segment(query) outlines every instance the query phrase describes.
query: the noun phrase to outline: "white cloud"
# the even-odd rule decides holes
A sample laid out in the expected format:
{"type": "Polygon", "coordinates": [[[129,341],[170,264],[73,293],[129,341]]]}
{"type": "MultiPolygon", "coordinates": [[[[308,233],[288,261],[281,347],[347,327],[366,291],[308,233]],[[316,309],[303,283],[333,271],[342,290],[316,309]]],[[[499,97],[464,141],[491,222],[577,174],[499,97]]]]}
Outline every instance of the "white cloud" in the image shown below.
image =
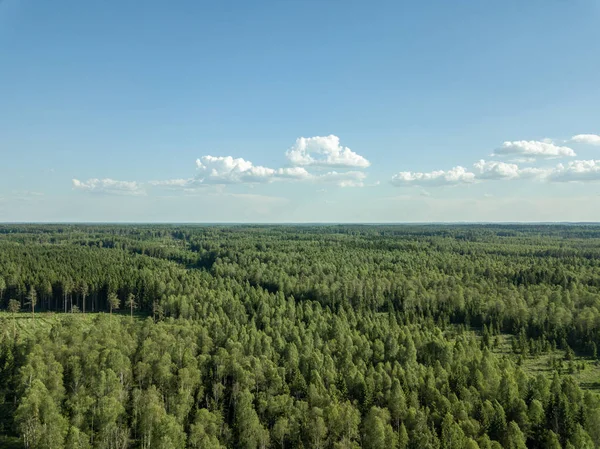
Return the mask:
{"type": "Polygon", "coordinates": [[[502,146],[494,151],[493,155],[502,156],[522,156],[540,158],[548,158],[571,157],[577,156],[571,148],[564,146],[558,146],[548,140],[543,141],[505,141],[502,146]]]}
{"type": "Polygon", "coordinates": [[[367,174],[359,171],[338,172],[334,171],[317,175],[309,173],[304,167],[294,167],[274,169],[255,165],[241,158],[204,156],[196,162],[200,173],[196,182],[216,184],[253,183],[263,183],[277,181],[307,181],[319,183],[335,184],[341,187],[347,187],[362,186],[367,174]]]}
{"type": "Polygon", "coordinates": [[[510,162],[517,163],[522,163],[526,164],[535,162],[536,160],[536,158],[530,157],[519,157],[511,159],[510,158],[510,162]]]}
{"type": "Polygon", "coordinates": [[[241,158],[234,158],[230,156],[218,157],[208,155],[196,160],[196,163],[199,173],[198,177],[200,182],[214,184],[258,183],[269,182],[275,174],[275,170],[270,168],[252,165],[254,164],[241,158]]]}
{"type": "Polygon", "coordinates": [[[572,137],[571,140],[573,142],[585,144],[592,145],[600,146],[600,135],[590,134],[580,134],[572,137]]]}
{"type": "Polygon", "coordinates": [[[490,179],[494,180],[499,179],[513,179],[519,177],[519,168],[516,164],[492,161],[480,160],[473,165],[478,172],[477,177],[481,179],[490,179]]]}
{"type": "Polygon", "coordinates": [[[195,183],[214,184],[233,184],[246,183],[250,184],[271,182],[281,180],[304,180],[309,179],[313,176],[302,167],[297,167],[274,169],[266,167],[253,165],[253,163],[242,158],[234,158],[230,156],[221,157],[209,156],[211,155],[197,159],[196,163],[199,173],[196,179],[188,180],[171,180],[174,185],[178,183],[186,185],[195,183]]]}
{"type": "Polygon", "coordinates": [[[322,183],[328,183],[337,185],[341,187],[360,187],[364,186],[364,181],[367,175],[363,172],[357,171],[339,172],[334,171],[323,174],[315,176],[313,175],[312,179],[317,182],[322,183]]]}
{"type": "Polygon", "coordinates": [[[277,178],[285,179],[289,179],[302,180],[311,178],[312,175],[303,167],[293,167],[291,168],[281,168],[276,170],[275,174],[277,178]]]}
{"type": "Polygon", "coordinates": [[[450,185],[469,184],[475,182],[476,178],[475,174],[467,171],[463,166],[457,166],[447,171],[441,170],[424,173],[418,172],[400,172],[392,177],[392,184],[398,186],[414,185],[425,186],[439,186],[450,185]]]}
{"type": "Polygon", "coordinates": [[[474,166],[477,172],[477,179],[496,180],[505,180],[531,178],[538,177],[542,177],[547,171],[543,169],[535,168],[519,168],[516,164],[492,161],[479,160],[474,166]]]}
{"type": "Polygon", "coordinates": [[[370,162],[362,156],[352,151],[350,148],[341,146],[339,137],[332,135],[327,136],[319,136],[307,138],[303,137],[298,138],[295,144],[285,153],[288,159],[294,166],[308,166],[358,168],[365,168],[370,166],[370,162]]]}
{"type": "Polygon", "coordinates": [[[166,180],[148,182],[153,186],[177,189],[192,190],[206,185],[247,184],[252,185],[260,183],[269,183],[279,181],[290,181],[335,184],[342,187],[363,186],[363,182],[367,175],[359,171],[338,172],[334,171],[322,174],[311,174],[303,167],[290,167],[275,169],[255,165],[251,162],[242,158],[205,156],[196,161],[198,174],[195,178],[166,180]]]}
{"type": "Polygon", "coordinates": [[[184,188],[192,185],[195,181],[192,177],[187,179],[175,179],[155,181],[150,181],[149,184],[153,186],[171,188],[184,188]]]}
{"type": "MultiPolygon", "coordinates": [[[[192,193],[200,188],[208,186],[224,189],[227,184],[245,184],[252,188],[256,185],[277,182],[304,182],[334,184],[342,187],[363,186],[367,174],[353,170],[339,172],[335,171],[325,172],[321,170],[311,173],[303,166],[310,166],[318,168],[333,167],[347,167],[363,168],[371,165],[366,159],[347,148],[340,146],[338,137],[332,135],[324,137],[299,138],[294,146],[285,154],[292,163],[292,167],[273,168],[256,165],[247,159],[228,156],[203,156],[196,160],[197,173],[194,177],[151,181],[145,183],[150,186],[174,190],[181,190],[192,193]]],[[[73,186],[77,189],[97,192],[129,194],[144,194],[141,184],[103,179],[91,179],[85,182],[74,179],[73,186]]]]}
{"type": "Polygon", "coordinates": [[[140,184],[134,181],[119,181],[108,178],[102,179],[93,178],[86,181],[81,181],[77,179],[72,179],[73,189],[96,193],[127,195],[141,195],[146,194],[140,184]]]}
{"type": "Polygon", "coordinates": [[[448,171],[435,171],[427,173],[411,172],[400,172],[392,178],[392,184],[399,186],[408,185],[435,186],[467,184],[479,181],[495,180],[539,179],[554,182],[587,182],[600,181],[600,160],[583,160],[573,161],[566,164],[559,164],[554,168],[543,168],[531,167],[521,168],[515,164],[496,161],[489,161],[481,160],[473,164],[474,169],[472,174],[460,165],[448,171]]]}
{"type": "Polygon", "coordinates": [[[566,165],[560,164],[548,174],[548,180],[555,182],[583,182],[600,181],[600,160],[580,160],[571,162],[566,165]]]}

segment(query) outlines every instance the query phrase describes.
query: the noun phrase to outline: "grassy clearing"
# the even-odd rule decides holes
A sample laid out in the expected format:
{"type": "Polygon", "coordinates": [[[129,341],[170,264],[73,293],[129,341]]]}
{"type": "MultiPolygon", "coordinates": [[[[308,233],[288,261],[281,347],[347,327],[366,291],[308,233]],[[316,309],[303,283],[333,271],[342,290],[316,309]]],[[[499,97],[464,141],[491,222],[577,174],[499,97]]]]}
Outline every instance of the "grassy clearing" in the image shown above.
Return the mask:
{"type": "MultiPolygon", "coordinates": [[[[77,320],[85,326],[92,326],[94,319],[101,315],[107,316],[107,313],[66,313],[43,312],[37,313],[33,317],[31,313],[23,312],[19,312],[14,315],[4,311],[0,311],[0,332],[7,332],[16,335],[21,339],[27,339],[42,332],[49,331],[55,323],[68,320],[77,320]]],[[[113,313],[113,319],[128,320],[131,318],[129,313],[113,313]]],[[[133,318],[138,319],[146,318],[146,315],[134,313],[133,318]]],[[[5,447],[0,444],[0,448],[5,447]]]]}
{"type": "MultiPolygon", "coordinates": [[[[523,358],[522,366],[525,371],[533,375],[541,374],[551,378],[556,369],[553,365],[551,361],[563,361],[559,364],[558,373],[565,375],[570,374],[577,381],[582,389],[600,392],[600,362],[587,357],[576,355],[572,363],[565,361],[565,351],[557,349],[557,350],[533,356],[531,354],[523,358]]],[[[515,337],[509,334],[502,334],[498,336],[498,345],[493,348],[493,352],[511,357],[515,361],[519,360],[519,355],[512,352],[512,341],[515,337]]]]}

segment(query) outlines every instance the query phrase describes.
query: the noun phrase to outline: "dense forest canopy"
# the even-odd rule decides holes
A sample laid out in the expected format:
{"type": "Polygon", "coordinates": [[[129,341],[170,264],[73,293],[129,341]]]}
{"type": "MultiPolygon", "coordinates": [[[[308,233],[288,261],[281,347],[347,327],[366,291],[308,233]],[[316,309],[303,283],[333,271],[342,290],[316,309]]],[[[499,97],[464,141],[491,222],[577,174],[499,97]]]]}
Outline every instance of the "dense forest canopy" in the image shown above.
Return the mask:
{"type": "Polygon", "coordinates": [[[336,448],[600,448],[600,370],[597,363],[600,334],[600,225],[307,225],[301,226],[65,225],[0,225],[0,310],[0,400],[0,435],[16,447],[37,448],[336,448]]]}

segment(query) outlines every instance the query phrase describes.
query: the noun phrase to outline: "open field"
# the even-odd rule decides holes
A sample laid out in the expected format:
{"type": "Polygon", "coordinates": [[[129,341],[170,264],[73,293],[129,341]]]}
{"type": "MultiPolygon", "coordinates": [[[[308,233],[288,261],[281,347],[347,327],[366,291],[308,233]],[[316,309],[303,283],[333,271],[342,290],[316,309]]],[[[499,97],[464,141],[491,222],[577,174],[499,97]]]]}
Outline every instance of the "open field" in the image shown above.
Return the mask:
{"type": "MultiPolygon", "coordinates": [[[[522,358],[522,366],[524,370],[532,375],[542,374],[548,378],[552,377],[556,371],[563,375],[570,375],[575,379],[582,389],[596,392],[600,392],[600,361],[588,356],[575,355],[571,364],[569,361],[565,361],[565,350],[557,350],[537,355],[528,355],[522,358]],[[558,363],[552,364],[553,361],[558,363]],[[573,368],[569,368],[572,364],[573,368]]],[[[499,343],[497,347],[493,347],[493,352],[497,354],[511,358],[515,363],[519,363],[520,356],[512,351],[512,341],[515,337],[509,334],[502,334],[498,336],[499,343]]]]}

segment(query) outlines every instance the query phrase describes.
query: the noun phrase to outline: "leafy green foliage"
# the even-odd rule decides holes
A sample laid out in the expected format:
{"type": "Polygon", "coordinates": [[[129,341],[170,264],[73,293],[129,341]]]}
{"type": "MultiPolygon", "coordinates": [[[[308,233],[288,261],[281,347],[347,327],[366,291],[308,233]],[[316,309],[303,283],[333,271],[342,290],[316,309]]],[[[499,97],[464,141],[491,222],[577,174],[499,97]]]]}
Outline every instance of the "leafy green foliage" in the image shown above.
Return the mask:
{"type": "Polygon", "coordinates": [[[310,226],[270,227],[0,225],[0,305],[12,312],[0,316],[0,432],[11,445],[17,435],[26,448],[294,448],[493,448],[598,447],[600,443],[600,399],[594,391],[597,347],[600,336],[600,228],[593,226],[310,226]]]}

